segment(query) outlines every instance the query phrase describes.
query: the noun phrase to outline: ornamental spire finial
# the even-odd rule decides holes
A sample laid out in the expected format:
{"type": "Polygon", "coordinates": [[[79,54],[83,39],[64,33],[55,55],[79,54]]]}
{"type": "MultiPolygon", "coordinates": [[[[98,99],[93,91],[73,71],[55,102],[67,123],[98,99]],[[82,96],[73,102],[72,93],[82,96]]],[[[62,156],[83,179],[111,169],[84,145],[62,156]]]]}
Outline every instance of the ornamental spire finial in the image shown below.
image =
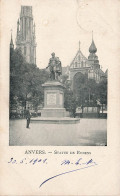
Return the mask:
{"type": "Polygon", "coordinates": [[[93,40],[93,29],[92,31],[92,42],[93,40]]]}
{"type": "Polygon", "coordinates": [[[10,48],[13,48],[14,50],[14,46],[12,36],[12,28],[11,31],[11,39],[10,44],[10,48]]]}

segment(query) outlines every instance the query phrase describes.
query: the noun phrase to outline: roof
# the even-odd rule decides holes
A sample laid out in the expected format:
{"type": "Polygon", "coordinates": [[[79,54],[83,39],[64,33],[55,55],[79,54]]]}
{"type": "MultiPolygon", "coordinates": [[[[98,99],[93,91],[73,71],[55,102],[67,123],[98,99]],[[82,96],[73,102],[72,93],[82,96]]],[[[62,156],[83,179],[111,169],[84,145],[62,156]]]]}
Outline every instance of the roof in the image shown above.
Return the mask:
{"type": "Polygon", "coordinates": [[[74,62],[75,61],[77,56],[80,55],[80,57],[82,57],[85,61],[89,61],[88,60],[82,53],[80,49],[79,49],[76,54],[71,63],[70,64],[70,68],[71,66],[74,62]]]}

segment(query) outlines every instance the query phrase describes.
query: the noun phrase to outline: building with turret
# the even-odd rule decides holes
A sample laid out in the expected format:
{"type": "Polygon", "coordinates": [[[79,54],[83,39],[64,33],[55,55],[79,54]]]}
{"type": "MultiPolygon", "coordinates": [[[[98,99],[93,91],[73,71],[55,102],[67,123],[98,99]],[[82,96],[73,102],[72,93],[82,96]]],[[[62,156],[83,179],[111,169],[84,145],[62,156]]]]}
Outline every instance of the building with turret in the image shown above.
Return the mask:
{"type": "Polygon", "coordinates": [[[94,42],[93,37],[92,35],[92,40],[91,44],[89,48],[89,54],[88,58],[85,57],[81,51],[80,46],[80,41],[79,44],[79,48],[75,56],[70,64],[71,65],[66,68],[67,69],[63,68],[63,73],[69,75],[68,80],[71,81],[72,87],[73,89],[74,84],[74,80],[76,76],[76,75],[81,74],[86,74],[89,79],[94,79],[98,84],[102,79],[106,78],[106,74],[101,70],[98,58],[97,54],[96,56],[97,49],[94,42]]]}
{"type": "Polygon", "coordinates": [[[90,53],[88,57],[89,64],[95,69],[99,69],[100,67],[99,62],[97,54],[96,56],[97,49],[94,42],[93,37],[92,38],[92,42],[89,48],[89,53],[90,53]]]}
{"type": "Polygon", "coordinates": [[[17,29],[16,44],[16,48],[22,49],[21,50],[21,51],[27,62],[31,64],[36,64],[36,45],[35,28],[35,23],[33,23],[32,6],[21,6],[21,10],[20,17],[17,22],[17,29]]]}

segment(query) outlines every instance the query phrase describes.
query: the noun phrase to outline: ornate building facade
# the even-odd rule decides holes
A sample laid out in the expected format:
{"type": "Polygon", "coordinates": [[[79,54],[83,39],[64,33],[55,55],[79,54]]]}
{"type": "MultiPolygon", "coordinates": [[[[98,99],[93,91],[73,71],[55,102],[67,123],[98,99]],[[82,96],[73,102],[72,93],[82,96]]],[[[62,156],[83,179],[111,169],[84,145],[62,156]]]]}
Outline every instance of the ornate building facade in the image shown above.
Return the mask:
{"type": "Polygon", "coordinates": [[[21,6],[21,10],[20,17],[17,22],[17,30],[16,43],[16,47],[21,49],[22,53],[24,56],[26,60],[26,62],[33,64],[36,64],[36,45],[35,28],[35,22],[33,25],[33,23],[32,6],[21,6]]]}
{"type": "Polygon", "coordinates": [[[102,70],[101,70],[98,58],[97,54],[96,56],[97,49],[94,42],[93,37],[92,38],[92,42],[89,48],[89,55],[87,59],[82,53],[80,49],[80,41],[79,44],[79,48],[75,56],[70,64],[70,66],[68,66],[66,70],[66,75],[67,73],[69,77],[68,81],[69,79],[72,83],[72,89],[73,87],[74,79],[77,73],[78,74],[87,74],[87,77],[93,79],[98,83],[107,76],[106,75],[102,70]]]}

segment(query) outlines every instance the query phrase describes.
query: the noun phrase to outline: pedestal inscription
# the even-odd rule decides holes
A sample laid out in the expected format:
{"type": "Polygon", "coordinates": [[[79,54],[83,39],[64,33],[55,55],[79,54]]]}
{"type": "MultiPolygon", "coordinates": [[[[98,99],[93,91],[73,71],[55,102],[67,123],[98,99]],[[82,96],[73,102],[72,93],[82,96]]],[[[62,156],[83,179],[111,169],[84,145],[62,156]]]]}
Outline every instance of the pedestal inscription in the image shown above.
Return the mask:
{"type": "Polygon", "coordinates": [[[56,105],[56,93],[47,93],[47,105],[56,105]]]}
{"type": "Polygon", "coordinates": [[[64,107],[64,88],[63,84],[58,81],[49,81],[43,84],[44,90],[44,107],[41,113],[41,117],[49,117],[62,118],[67,116],[69,114],[67,113],[66,112],[66,111],[64,107]]]}

